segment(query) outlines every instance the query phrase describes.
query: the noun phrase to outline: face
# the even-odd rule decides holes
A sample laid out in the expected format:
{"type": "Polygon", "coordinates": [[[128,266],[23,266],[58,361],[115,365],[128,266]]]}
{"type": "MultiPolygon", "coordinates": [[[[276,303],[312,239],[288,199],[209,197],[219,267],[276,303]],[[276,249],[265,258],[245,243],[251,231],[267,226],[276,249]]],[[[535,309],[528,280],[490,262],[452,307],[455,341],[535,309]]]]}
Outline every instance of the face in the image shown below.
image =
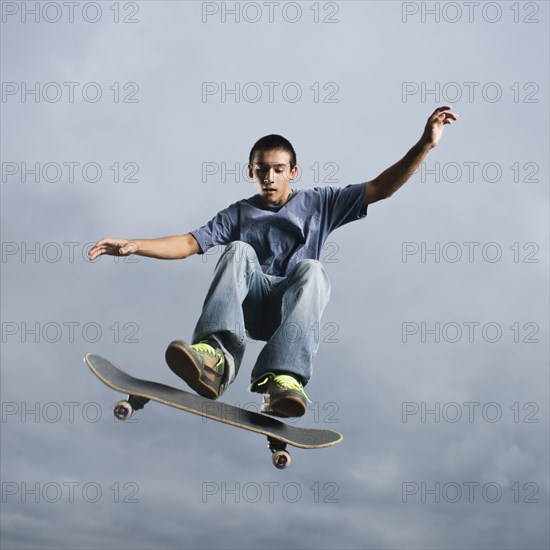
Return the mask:
{"type": "Polygon", "coordinates": [[[267,150],[255,152],[253,165],[248,164],[249,172],[249,177],[254,179],[259,194],[262,200],[266,205],[275,206],[279,206],[285,204],[291,192],[290,183],[296,176],[298,170],[297,165],[290,171],[290,155],[288,152],[279,150],[267,150]]]}

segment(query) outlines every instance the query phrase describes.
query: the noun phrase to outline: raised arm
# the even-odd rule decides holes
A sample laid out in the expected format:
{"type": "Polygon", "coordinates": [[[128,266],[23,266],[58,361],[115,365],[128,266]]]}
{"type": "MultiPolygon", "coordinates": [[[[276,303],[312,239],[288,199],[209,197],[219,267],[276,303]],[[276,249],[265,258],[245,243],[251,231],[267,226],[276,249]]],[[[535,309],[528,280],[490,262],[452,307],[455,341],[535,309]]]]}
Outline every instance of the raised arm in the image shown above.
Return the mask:
{"type": "Polygon", "coordinates": [[[117,256],[128,256],[133,254],[160,259],[181,259],[186,258],[201,251],[200,246],[194,237],[189,233],[189,234],[164,237],[155,239],[140,239],[128,240],[112,238],[105,238],[99,241],[92,247],[88,253],[89,260],[92,261],[102,254],[117,256]]]}
{"type": "Polygon", "coordinates": [[[447,112],[452,106],[443,106],[436,109],[428,119],[421,138],[406,154],[403,158],[380,174],[377,178],[368,182],[365,194],[364,204],[369,204],[389,197],[402,186],[417,170],[431,149],[437,146],[441,137],[444,125],[451,124],[451,122],[458,119],[459,115],[447,112]]]}

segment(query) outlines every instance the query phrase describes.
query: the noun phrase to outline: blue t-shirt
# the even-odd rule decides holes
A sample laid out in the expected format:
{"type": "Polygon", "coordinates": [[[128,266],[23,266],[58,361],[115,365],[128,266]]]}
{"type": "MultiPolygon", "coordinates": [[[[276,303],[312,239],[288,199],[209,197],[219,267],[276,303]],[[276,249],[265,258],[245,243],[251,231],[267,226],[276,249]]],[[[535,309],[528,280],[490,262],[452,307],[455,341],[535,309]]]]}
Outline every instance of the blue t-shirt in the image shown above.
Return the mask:
{"type": "Polygon", "coordinates": [[[367,213],[367,206],[362,206],[367,182],[343,187],[334,187],[328,186],[293,190],[286,203],[281,206],[269,206],[264,204],[259,195],[241,200],[220,211],[209,223],[190,233],[197,239],[203,253],[214,245],[226,245],[234,241],[242,241],[252,246],[256,253],[264,273],[277,276],[286,276],[298,261],[305,259],[319,259],[326,238],[335,229],[347,223],[365,217],[367,213]]]}

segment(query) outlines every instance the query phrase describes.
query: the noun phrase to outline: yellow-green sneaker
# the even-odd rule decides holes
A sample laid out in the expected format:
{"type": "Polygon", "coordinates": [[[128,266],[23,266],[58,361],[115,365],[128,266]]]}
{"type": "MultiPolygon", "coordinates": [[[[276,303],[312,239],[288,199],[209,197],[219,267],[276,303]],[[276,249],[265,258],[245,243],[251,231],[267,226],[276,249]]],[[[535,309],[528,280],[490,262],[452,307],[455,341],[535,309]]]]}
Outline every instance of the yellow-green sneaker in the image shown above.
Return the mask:
{"type": "Polygon", "coordinates": [[[307,402],[310,402],[303,389],[301,382],[291,375],[268,373],[265,378],[254,384],[254,391],[258,391],[263,393],[263,401],[260,412],[281,417],[296,417],[303,416],[307,409],[307,402]]]}
{"type": "Polygon", "coordinates": [[[182,379],[195,391],[200,395],[212,399],[216,399],[222,394],[226,387],[224,380],[225,360],[222,350],[215,348],[206,341],[191,345],[182,340],[177,340],[170,343],[165,354],[166,361],[171,370],[182,379]]]}

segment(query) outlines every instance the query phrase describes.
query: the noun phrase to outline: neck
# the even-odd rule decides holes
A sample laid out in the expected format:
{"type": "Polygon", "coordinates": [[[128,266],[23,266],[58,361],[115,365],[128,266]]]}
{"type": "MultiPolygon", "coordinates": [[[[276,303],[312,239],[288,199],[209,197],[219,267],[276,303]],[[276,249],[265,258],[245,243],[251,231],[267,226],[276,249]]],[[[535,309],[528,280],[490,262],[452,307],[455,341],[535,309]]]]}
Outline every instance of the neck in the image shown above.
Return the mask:
{"type": "Polygon", "coordinates": [[[275,203],[266,201],[263,196],[259,198],[261,198],[263,203],[268,206],[275,206],[273,207],[283,206],[288,200],[292,191],[291,187],[286,191],[286,195],[277,202],[275,203]]]}

